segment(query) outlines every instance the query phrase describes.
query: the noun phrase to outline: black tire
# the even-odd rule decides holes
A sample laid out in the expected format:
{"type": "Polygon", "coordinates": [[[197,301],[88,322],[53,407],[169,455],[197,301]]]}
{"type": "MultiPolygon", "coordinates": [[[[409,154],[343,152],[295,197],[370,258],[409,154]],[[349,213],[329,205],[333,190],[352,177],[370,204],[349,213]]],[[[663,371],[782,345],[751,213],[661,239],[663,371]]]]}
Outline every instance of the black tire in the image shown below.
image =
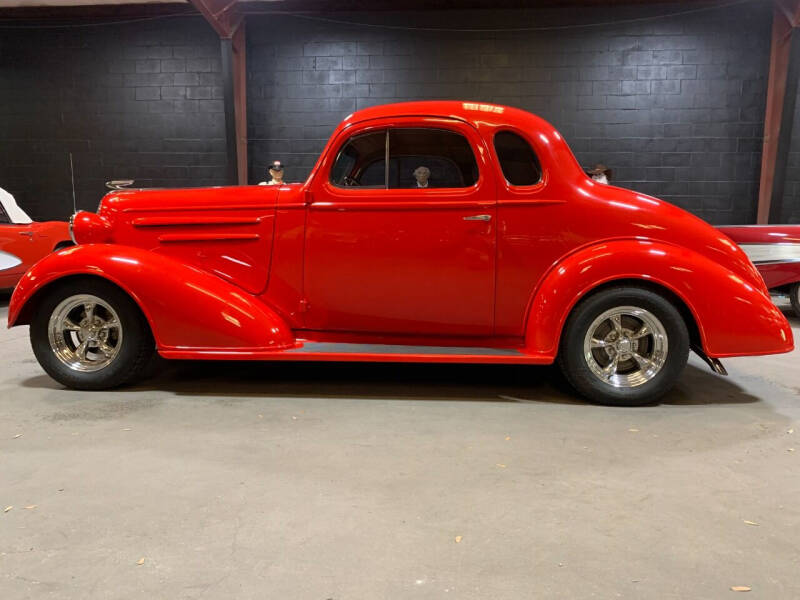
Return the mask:
{"type": "Polygon", "coordinates": [[[59,284],[45,291],[45,296],[39,301],[30,325],[30,338],[33,351],[40,365],[55,380],[69,388],[85,390],[103,390],[125,385],[139,378],[150,361],[154,352],[155,346],[148,324],[139,308],[127,294],[109,282],[97,279],[78,279],[59,284]],[[51,346],[48,332],[50,317],[62,302],[69,298],[90,293],[109,305],[116,312],[123,332],[118,351],[110,363],[97,371],[85,372],[72,368],[60,360],[51,346]]]}
{"type": "Polygon", "coordinates": [[[796,317],[800,318],[800,282],[796,282],[790,289],[789,294],[792,308],[796,316],[796,317]]]}
{"type": "Polygon", "coordinates": [[[69,241],[62,241],[57,244],[56,245],[53,251],[54,252],[76,245],[73,242],[69,241]]]}
{"type": "Polygon", "coordinates": [[[639,406],[654,403],[672,388],[687,363],[689,350],[689,336],[686,324],[676,307],[664,297],[650,290],[626,285],[622,287],[608,288],[592,295],[581,301],[572,311],[563,330],[558,361],[564,375],[570,384],[584,397],[594,403],[615,406],[639,406]],[[591,370],[584,353],[584,341],[593,322],[607,311],[623,306],[630,306],[646,310],[659,321],[666,334],[667,342],[666,358],[659,371],[646,382],[630,387],[617,387],[603,380],[591,370]]]}

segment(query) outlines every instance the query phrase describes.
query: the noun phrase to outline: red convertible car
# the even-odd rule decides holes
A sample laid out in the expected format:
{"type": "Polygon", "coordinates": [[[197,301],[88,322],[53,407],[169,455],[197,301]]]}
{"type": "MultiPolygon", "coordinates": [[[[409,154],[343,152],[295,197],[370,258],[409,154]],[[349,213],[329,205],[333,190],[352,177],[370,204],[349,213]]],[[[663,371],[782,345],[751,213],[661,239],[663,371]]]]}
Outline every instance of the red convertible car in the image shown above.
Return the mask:
{"type": "Polygon", "coordinates": [[[548,122],[522,110],[490,104],[439,100],[367,108],[349,116],[336,129],[305,184],[173,190],[115,190],[104,197],[96,213],[80,212],[73,216],[73,235],[78,245],[45,258],[24,276],[10,301],[9,326],[29,323],[33,350],[42,367],[64,386],[99,390],[135,380],[155,350],[164,358],[203,359],[460,362],[468,363],[560,364],[568,380],[583,396],[600,403],[635,405],[654,401],[672,386],[685,366],[691,348],[720,373],[722,357],[789,352],[793,347],[792,331],[784,315],[772,304],[765,283],[744,252],[729,238],[683,210],[649,196],[594,182],[583,172],[561,135],[548,122]]]}
{"type": "Polygon", "coordinates": [[[54,221],[48,222],[33,222],[30,218],[17,204],[13,196],[0,188],[0,291],[13,288],[22,276],[33,264],[46,255],[56,250],[72,245],[67,223],[54,221]]]}
{"type": "Polygon", "coordinates": [[[759,270],[768,288],[775,293],[788,295],[795,314],[800,318],[800,225],[747,225],[745,226],[728,226],[719,228],[742,248],[759,270]]]}

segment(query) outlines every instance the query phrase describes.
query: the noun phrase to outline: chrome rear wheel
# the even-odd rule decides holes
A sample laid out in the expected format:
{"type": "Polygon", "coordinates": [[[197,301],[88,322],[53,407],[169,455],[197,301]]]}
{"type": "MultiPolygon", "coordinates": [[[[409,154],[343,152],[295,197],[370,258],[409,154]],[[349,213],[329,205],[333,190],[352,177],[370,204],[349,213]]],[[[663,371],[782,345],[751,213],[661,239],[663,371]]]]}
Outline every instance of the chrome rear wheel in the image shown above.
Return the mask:
{"type": "Polygon", "coordinates": [[[689,334],[687,324],[675,303],[654,289],[629,285],[620,285],[600,290],[588,296],[577,304],[568,317],[561,339],[558,361],[566,378],[575,389],[588,399],[598,403],[619,406],[636,406],[654,402],[673,386],[686,364],[689,351],[689,334]]]}
{"type": "Polygon", "coordinates": [[[584,353],[587,365],[593,374],[605,383],[620,388],[627,388],[639,386],[653,379],[662,369],[667,359],[668,347],[668,339],[666,330],[660,320],[651,312],[643,308],[632,306],[622,306],[606,310],[593,321],[587,330],[584,340],[584,353]]]}

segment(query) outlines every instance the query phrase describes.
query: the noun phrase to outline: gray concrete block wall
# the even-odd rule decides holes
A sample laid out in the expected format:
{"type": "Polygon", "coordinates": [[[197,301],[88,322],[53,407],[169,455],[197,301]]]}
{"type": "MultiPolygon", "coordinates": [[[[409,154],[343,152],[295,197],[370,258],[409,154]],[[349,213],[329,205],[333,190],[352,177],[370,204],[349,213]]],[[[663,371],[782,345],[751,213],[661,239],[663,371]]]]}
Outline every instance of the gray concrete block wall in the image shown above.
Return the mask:
{"type": "Polygon", "coordinates": [[[250,156],[253,181],[261,178],[269,161],[282,159],[292,180],[304,179],[335,125],[351,111],[375,104],[420,99],[466,99],[507,104],[535,112],[552,122],[563,133],[582,165],[603,162],[613,168],[617,184],[667,199],[714,223],[747,223],[755,217],[769,53],[771,10],[767,3],[755,2],[719,10],[612,26],[530,32],[433,32],[402,27],[443,27],[473,29],[522,27],[528,24],[630,19],[686,10],[686,4],[609,8],[576,18],[574,9],[535,11],[482,11],[338,14],[335,18],[391,28],[355,26],[284,16],[250,18],[248,29],[249,113],[250,156]]]}
{"type": "Polygon", "coordinates": [[[72,211],[72,203],[68,152],[73,152],[78,207],[94,211],[105,190],[104,181],[132,177],[138,185],[168,187],[224,184],[226,156],[219,40],[202,18],[189,17],[123,25],[61,29],[0,29],[0,186],[12,192],[32,217],[66,219],[72,211]]]}

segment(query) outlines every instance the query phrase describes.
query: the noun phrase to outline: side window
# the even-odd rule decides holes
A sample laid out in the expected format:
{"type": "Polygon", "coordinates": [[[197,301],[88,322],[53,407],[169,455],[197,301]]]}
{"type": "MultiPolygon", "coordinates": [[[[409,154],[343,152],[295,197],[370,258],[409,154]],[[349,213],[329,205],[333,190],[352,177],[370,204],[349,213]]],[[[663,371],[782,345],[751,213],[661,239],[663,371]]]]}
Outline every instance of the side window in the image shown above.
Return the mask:
{"type": "Polygon", "coordinates": [[[11,221],[2,204],[0,204],[0,224],[11,224],[11,221]]]}
{"type": "Polygon", "coordinates": [[[374,187],[374,186],[385,187],[385,159],[383,154],[380,159],[374,161],[368,165],[365,166],[361,172],[359,180],[361,186],[374,187]]]}
{"type": "Polygon", "coordinates": [[[401,188],[460,188],[473,186],[478,181],[478,167],[468,141],[460,134],[446,130],[415,128],[391,129],[389,133],[389,158],[390,162],[388,187],[392,189],[401,188]]]}
{"type": "Polygon", "coordinates": [[[386,130],[382,130],[353,136],[342,147],[331,170],[330,179],[332,184],[342,187],[364,187],[385,188],[385,180],[386,130]]]}
{"type": "Polygon", "coordinates": [[[508,183],[515,186],[522,186],[533,185],[539,182],[541,178],[541,166],[535,153],[527,141],[517,134],[510,131],[499,131],[494,138],[494,144],[503,174],[508,183]]]}

